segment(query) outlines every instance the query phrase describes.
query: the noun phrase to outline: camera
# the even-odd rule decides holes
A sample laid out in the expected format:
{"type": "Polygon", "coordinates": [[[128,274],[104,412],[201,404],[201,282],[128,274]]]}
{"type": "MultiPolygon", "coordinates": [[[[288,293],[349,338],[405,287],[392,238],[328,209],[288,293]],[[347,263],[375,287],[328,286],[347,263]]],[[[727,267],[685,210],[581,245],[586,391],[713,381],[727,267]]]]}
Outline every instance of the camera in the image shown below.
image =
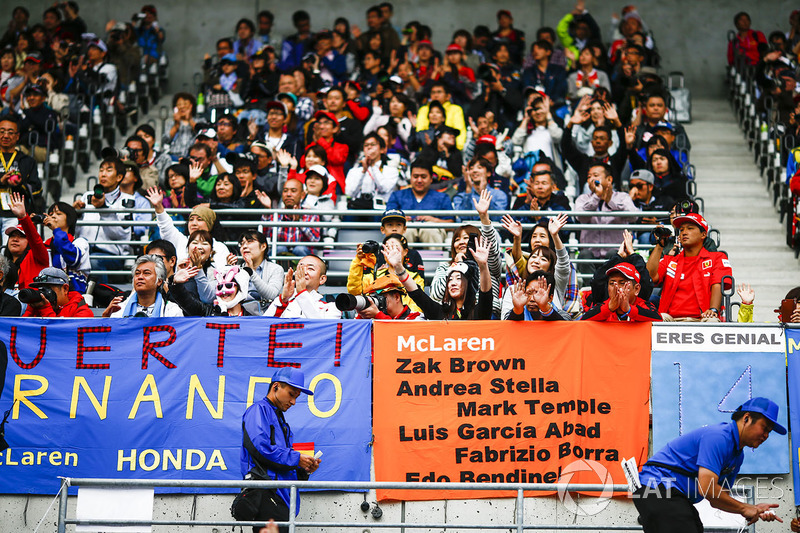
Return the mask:
{"type": "Polygon", "coordinates": [[[379,310],[385,313],[387,309],[386,297],[383,295],[359,295],[355,296],[348,293],[338,294],[335,300],[335,304],[338,310],[343,311],[355,311],[359,312],[369,307],[374,303],[379,310]]]}
{"type": "Polygon", "coordinates": [[[44,287],[38,288],[25,288],[20,290],[17,296],[22,303],[31,304],[41,301],[41,296],[44,296],[47,301],[55,308],[57,304],[57,295],[50,287],[44,287]]]}
{"type": "Polygon", "coordinates": [[[31,214],[30,217],[31,221],[35,224],[42,224],[44,221],[44,215],[40,214],[31,214]]]}
{"type": "Polygon", "coordinates": [[[362,252],[366,254],[377,254],[381,252],[381,245],[379,242],[372,240],[366,240],[362,245],[362,252]]]}
{"type": "Polygon", "coordinates": [[[682,200],[676,204],[676,214],[699,213],[699,209],[697,204],[690,200],[682,200]]]}
{"type": "Polygon", "coordinates": [[[481,80],[489,83],[493,83],[497,81],[494,71],[491,67],[485,64],[483,64],[478,67],[477,77],[481,80]]]}
{"type": "Polygon", "coordinates": [[[667,240],[672,237],[672,233],[669,228],[663,227],[657,227],[652,230],[651,234],[654,241],[658,243],[664,248],[667,240]]]}
{"type": "Polygon", "coordinates": [[[126,159],[130,157],[130,150],[126,148],[122,148],[118,150],[112,147],[106,147],[101,150],[101,158],[105,160],[110,159],[126,159]]]}
{"type": "Polygon", "coordinates": [[[93,195],[95,199],[99,199],[103,197],[104,195],[104,189],[102,185],[98,184],[94,186],[93,191],[93,195]]]}

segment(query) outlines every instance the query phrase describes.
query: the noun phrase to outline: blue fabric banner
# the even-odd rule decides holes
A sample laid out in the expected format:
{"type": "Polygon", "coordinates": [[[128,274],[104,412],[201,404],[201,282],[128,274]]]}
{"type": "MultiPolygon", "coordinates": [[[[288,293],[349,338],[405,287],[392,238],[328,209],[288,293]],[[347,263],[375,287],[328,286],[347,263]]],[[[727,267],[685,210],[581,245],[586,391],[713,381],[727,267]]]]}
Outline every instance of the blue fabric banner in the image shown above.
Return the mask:
{"type": "MultiPolygon", "coordinates": [[[[657,451],[673,438],[705,425],[728,421],[737,407],[749,399],[760,396],[768,397],[779,405],[779,422],[785,426],[787,421],[785,343],[781,326],[742,326],[680,325],[654,324],[652,331],[652,352],[651,375],[653,418],[653,450],[657,451]]],[[[772,432],[765,443],[755,449],[747,448],[741,474],[780,474],[789,473],[788,438],[772,432]]]]}
{"type": "Polygon", "coordinates": [[[314,397],[303,395],[285,415],[293,430],[297,449],[325,452],[314,480],[368,481],[370,477],[371,409],[371,321],[294,321],[257,318],[220,318],[53,320],[0,319],[0,338],[8,350],[8,364],[0,401],[0,412],[14,406],[6,426],[6,439],[11,447],[0,453],[0,493],[54,494],[59,488],[58,476],[108,478],[192,479],[240,479],[241,417],[247,406],[266,395],[271,375],[279,366],[299,366],[314,397]]]}
{"type": "Polygon", "coordinates": [[[800,505],[800,463],[800,329],[787,329],[785,330],[786,338],[786,350],[788,366],[788,392],[790,408],[790,423],[792,431],[791,453],[794,490],[795,505],[800,505]]]}

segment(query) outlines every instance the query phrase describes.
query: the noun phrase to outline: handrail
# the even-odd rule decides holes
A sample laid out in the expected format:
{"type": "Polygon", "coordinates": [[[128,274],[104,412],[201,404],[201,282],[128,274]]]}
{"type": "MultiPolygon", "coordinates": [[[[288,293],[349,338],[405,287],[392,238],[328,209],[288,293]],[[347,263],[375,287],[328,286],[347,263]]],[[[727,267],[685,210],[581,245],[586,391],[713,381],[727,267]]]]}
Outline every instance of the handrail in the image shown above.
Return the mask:
{"type": "MultiPolygon", "coordinates": [[[[59,501],[58,533],[66,533],[66,525],[109,526],[151,526],[156,525],[244,527],[264,525],[264,521],[160,520],[140,520],[106,519],[79,520],[67,516],[68,489],[72,486],[97,487],[154,487],[217,488],[288,488],[290,492],[289,510],[296,507],[298,488],[332,490],[386,489],[427,490],[480,490],[516,492],[516,505],[512,512],[515,520],[511,523],[433,523],[420,521],[416,522],[369,522],[369,528],[445,529],[450,528],[467,529],[514,530],[518,533],[522,533],[526,530],[570,530],[641,531],[642,525],[552,524],[525,524],[525,491],[570,492],[600,493],[604,498],[611,493],[628,493],[628,486],[624,484],[532,483],[500,483],[384,482],[319,481],[225,480],[171,480],[68,478],[62,478],[59,501]]],[[[298,521],[296,515],[290,511],[288,522],[275,522],[279,525],[288,526],[290,533],[295,533],[297,527],[364,528],[364,522],[324,522],[298,521]]],[[[735,486],[730,491],[752,502],[752,488],[735,486]]],[[[712,526],[704,528],[710,531],[727,531],[729,527],[712,526]]]]}
{"type": "MultiPolygon", "coordinates": [[[[288,209],[284,208],[266,209],[244,208],[216,209],[216,214],[249,215],[270,215],[274,214],[285,215],[295,215],[299,212],[306,214],[315,214],[325,216],[370,216],[381,217],[384,211],[380,210],[324,209],[288,209]]],[[[492,210],[488,211],[490,217],[506,215],[515,215],[519,218],[565,215],[572,216],[617,216],[627,218],[638,218],[644,216],[661,218],[669,216],[670,211],[611,211],[607,212],[571,210],[565,211],[553,211],[492,210]]],[[[411,217],[420,215],[445,216],[463,216],[476,217],[478,213],[474,210],[408,210],[403,213],[411,217]]],[[[140,214],[145,213],[154,214],[154,209],[130,208],[102,209],[106,212],[140,214]]],[[[194,210],[190,208],[166,208],[165,213],[170,214],[189,214],[194,210]]],[[[98,210],[89,210],[85,212],[102,212],[98,210]]]]}

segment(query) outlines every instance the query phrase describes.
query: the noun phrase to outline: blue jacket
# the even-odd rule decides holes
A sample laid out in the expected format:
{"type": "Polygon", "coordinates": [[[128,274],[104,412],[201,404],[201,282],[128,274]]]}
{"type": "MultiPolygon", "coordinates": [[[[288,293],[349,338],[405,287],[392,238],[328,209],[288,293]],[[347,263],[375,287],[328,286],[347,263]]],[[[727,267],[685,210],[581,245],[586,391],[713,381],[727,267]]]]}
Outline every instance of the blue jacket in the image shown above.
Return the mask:
{"type": "MultiPolygon", "coordinates": [[[[281,411],[265,397],[255,403],[246,410],[243,416],[243,428],[246,432],[243,438],[249,437],[255,449],[260,453],[259,464],[263,469],[258,467],[252,456],[243,444],[240,456],[241,471],[244,478],[252,470],[256,477],[271,480],[297,480],[298,476],[300,453],[292,449],[294,440],[292,432],[281,411]]],[[[277,489],[277,494],[288,507],[290,499],[290,490],[286,488],[277,489]]],[[[300,502],[298,497],[295,514],[299,513],[300,502]]]]}
{"type": "Polygon", "coordinates": [[[655,487],[660,484],[682,493],[694,504],[704,499],[697,486],[697,476],[700,467],[704,467],[718,475],[720,485],[727,488],[732,486],[744,460],[744,455],[739,447],[739,433],[736,421],[701,427],[671,441],[649,459],[641,469],[640,479],[643,486],[655,487]]]}

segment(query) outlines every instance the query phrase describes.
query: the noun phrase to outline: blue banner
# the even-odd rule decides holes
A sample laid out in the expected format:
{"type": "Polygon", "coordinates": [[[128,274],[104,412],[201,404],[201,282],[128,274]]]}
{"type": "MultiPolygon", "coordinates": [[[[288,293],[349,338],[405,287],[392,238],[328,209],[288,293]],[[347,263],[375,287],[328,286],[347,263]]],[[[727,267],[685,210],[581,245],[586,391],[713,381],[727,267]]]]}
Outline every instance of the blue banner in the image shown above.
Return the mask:
{"type": "Polygon", "coordinates": [[[785,330],[786,338],[786,350],[788,365],[788,392],[790,408],[790,422],[792,433],[791,451],[793,478],[795,501],[795,505],[800,505],[800,464],[800,417],[800,359],[800,329],[787,329],[785,330]]]}
{"type": "MultiPolygon", "coordinates": [[[[787,420],[785,343],[781,326],[762,327],[758,326],[664,325],[654,324],[652,331],[652,352],[651,375],[653,420],[653,450],[657,451],[674,438],[702,426],[730,420],[732,412],[740,405],[752,397],[766,396],[779,405],[779,422],[786,427],[787,420]]],[[[781,474],[789,472],[788,437],[772,432],[765,443],[755,449],[747,448],[741,474],[781,474]]]]}
{"type": "Polygon", "coordinates": [[[0,338],[8,349],[8,364],[0,401],[0,412],[9,409],[16,398],[5,431],[10,448],[0,453],[0,493],[54,494],[59,488],[58,476],[108,478],[192,479],[240,479],[241,417],[247,406],[266,395],[271,375],[280,366],[295,365],[305,373],[307,385],[315,396],[302,395],[285,416],[295,434],[296,448],[325,452],[314,480],[368,481],[370,477],[371,409],[371,321],[296,321],[255,318],[220,318],[52,320],[0,319],[0,338]]]}

